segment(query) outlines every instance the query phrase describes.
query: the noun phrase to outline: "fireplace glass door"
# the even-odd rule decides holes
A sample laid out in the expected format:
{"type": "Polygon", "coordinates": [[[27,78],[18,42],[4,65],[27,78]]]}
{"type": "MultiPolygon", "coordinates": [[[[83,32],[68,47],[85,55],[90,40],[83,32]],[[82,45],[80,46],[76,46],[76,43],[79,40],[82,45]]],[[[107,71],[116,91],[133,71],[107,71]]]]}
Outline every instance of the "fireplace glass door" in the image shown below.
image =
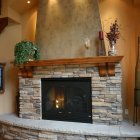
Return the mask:
{"type": "Polygon", "coordinates": [[[92,123],[92,113],[91,88],[91,78],[42,78],[42,118],[44,119],[53,120],[68,121],[79,122],[92,123]]]}

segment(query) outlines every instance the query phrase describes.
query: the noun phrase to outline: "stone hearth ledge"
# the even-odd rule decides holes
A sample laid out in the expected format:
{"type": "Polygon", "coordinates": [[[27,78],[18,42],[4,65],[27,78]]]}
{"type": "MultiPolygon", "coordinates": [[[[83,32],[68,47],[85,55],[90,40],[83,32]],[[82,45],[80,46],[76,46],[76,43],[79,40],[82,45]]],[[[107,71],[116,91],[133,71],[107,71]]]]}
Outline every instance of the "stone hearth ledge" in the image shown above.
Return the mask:
{"type": "Polygon", "coordinates": [[[0,124],[4,124],[12,126],[18,127],[35,130],[42,130],[50,132],[59,133],[73,134],[97,136],[102,136],[121,137],[140,137],[140,125],[136,124],[134,127],[131,123],[125,122],[124,121],[121,125],[113,126],[115,125],[111,126],[98,124],[88,124],[84,123],[68,122],[57,121],[47,120],[35,120],[19,118],[16,114],[7,114],[3,115],[0,115],[0,124]]]}

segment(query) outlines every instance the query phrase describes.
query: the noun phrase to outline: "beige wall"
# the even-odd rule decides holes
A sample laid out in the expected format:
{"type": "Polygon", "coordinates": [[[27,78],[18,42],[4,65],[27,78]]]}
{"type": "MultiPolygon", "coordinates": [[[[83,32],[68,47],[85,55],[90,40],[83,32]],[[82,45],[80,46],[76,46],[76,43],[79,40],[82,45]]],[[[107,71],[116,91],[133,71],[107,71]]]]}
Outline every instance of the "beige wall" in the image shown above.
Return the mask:
{"type": "Polygon", "coordinates": [[[14,60],[14,45],[21,40],[21,26],[17,24],[9,23],[9,24],[3,31],[0,35],[0,62],[6,62],[5,73],[5,92],[4,94],[0,94],[0,114],[7,113],[15,112],[16,108],[16,103],[17,87],[18,80],[16,75],[17,75],[16,69],[13,66],[13,65],[9,63],[14,60]]]}
{"type": "Polygon", "coordinates": [[[21,20],[20,16],[21,15],[16,12],[15,11],[15,10],[10,7],[9,6],[9,1],[7,0],[1,0],[2,4],[2,6],[0,18],[3,17],[8,17],[14,21],[18,23],[22,22],[19,20],[21,20]]]}
{"type": "Polygon", "coordinates": [[[18,23],[21,23],[21,18],[20,14],[18,14],[15,10],[10,7],[8,7],[8,17],[14,21],[18,23]]]}
{"type": "MultiPolygon", "coordinates": [[[[0,35],[0,62],[6,62],[5,73],[5,92],[4,94],[0,94],[0,114],[11,113],[16,111],[16,96],[18,92],[18,85],[17,68],[10,62],[14,61],[14,50],[15,44],[24,39],[34,41],[35,35],[36,10],[35,9],[31,9],[31,10],[24,14],[19,16],[20,15],[13,10],[14,9],[8,8],[8,9],[13,12],[8,15],[13,20],[9,20],[8,26],[6,27],[0,35]],[[20,20],[22,20],[22,24],[20,24],[20,20]],[[16,23],[19,22],[19,24],[16,23]]],[[[3,16],[7,16],[7,9],[4,14],[2,13],[3,16]]]]}
{"type": "MultiPolygon", "coordinates": [[[[135,26],[134,9],[133,5],[132,0],[113,0],[115,1],[109,0],[100,0],[100,11],[103,29],[104,29],[104,32],[108,32],[109,30],[110,23],[117,19],[120,26],[120,39],[118,40],[116,45],[118,50],[118,55],[123,55],[124,57],[122,62],[123,72],[122,70],[123,74],[123,98],[124,108],[128,108],[129,110],[129,118],[132,118],[133,108],[134,83],[134,79],[135,59],[135,46],[136,48],[135,41],[135,26]]],[[[106,47],[108,47],[108,42],[109,41],[105,40],[106,47]]]]}
{"type": "Polygon", "coordinates": [[[0,18],[3,17],[7,17],[8,13],[8,0],[1,0],[2,7],[1,12],[0,18]]]}
{"type": "MultiPolygon", "coordinates": [[[[135,13],[135,35],[136,37],[140,36],[140,7],[136,7],[138,8],[135,8],[134,15],[135,13]]],[[[136,45],[137,45],[137,44],[136,43],[136,45]]]]}
{"type": "MultiPolygon", "coordinates": [[[[136,44],[135,42],[136,46],[135,44],[136,48],[136,56],[134,58],[137,56],[138,46],[138,37],[140,37],[140,7],[136,7],[135,10],[135,36],[136,44]]],[[[139,109],[138,113],[139,111],[139,117],[140,115],[140,107],[139,109]]],[[[139,46],[140,48],[140,43],[139,46]]],[[[140,121],[140,116],[139,119],[140,121]]],[[[140,59],[139,60],[140,62],[140,59]]]]}
{"type": "Polygon", "coordinates": [[[98,33],[101,28],[101,24],[99,15],[99,11],[98,7],[97,0],[58,0],[60,1],[52,0],[53,1],[47,0],[41,0],[39,4],[38,18],[37,22],[37,26],[36,41],[41,50],[41,59],[64,58],[72,58],[90,56],[94,56],[97,54],[96,49],[99,43],[98,33]],[[85,42],[86,38],[88,38],[91,44],[90,48],[88,49],[85,48],[85,42]]]}
{"type": "Polygon", "coordinates": [[[25,40],[34,41],[35,39],[36,25],[37,12],[36,8],[32,8],[34,9],[30,9],[29,11],[22,15],[22,21],[21,19],[22,23],[21,21],[22,25],[22,39],[25,40]]]}

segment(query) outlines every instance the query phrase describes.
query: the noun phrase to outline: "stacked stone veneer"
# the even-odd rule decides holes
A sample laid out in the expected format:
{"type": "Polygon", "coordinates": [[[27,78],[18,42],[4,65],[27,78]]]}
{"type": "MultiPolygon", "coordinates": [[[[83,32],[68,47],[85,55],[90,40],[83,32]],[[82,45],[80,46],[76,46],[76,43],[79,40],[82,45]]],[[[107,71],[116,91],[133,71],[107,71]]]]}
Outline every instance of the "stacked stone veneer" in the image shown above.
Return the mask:
{"type": "Polygon", "coordinates": [[[0,139],[3,138],[9,139],[12,140],[138,140],[138,138],[130,137],[119,137],[103,136],[97,136],[91,135],[93,136],[86,135],[70,134],[64,133],[50,132],[43,130],[39,130],[27,128],[20,127],[4,124],[0,124],[0,139]]]}
{"type": "Polygon", "coordinates": [[[119,137],[103,136],[93,136],[85,135],[71,134],[52,132],[50,132],[42,130],[31,129],[27,128],[23,128],[15,126],[8,125],[4,124],[0,124],[0,139],[3,138],[9,139],[12,140],[138,140],[138,138],[134,137],[136,138],[124,137],[119,137]]]}
{"type": "Polygon", "coordinates": [[[42,114],[41,93],[41,78],[45,78],[70,77],[91,77],[92,97],[92,117],[93,123],[114,124],[119,124],[122,120],[122,109],[121,88],[121,83],[122,79],[121,66],[118,62],[115,65],[115,76],[110,77],[108,76],[104,77],[100,77],[98,71],[98,67],[93,64],[89,64],[69,65],[52,66],[42,67],[38,67],[34,69],[33,78],[19,78],[19,87],[20,97],[19,116],[22,118],[38,119],[42,119],[42,114]]]}

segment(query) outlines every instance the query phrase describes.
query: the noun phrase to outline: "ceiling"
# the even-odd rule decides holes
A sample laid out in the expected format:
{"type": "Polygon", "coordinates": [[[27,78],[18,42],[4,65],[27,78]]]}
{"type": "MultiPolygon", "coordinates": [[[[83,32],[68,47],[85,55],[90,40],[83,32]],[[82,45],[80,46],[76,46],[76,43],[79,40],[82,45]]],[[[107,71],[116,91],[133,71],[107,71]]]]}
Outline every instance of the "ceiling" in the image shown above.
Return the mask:
{"type": "MultiPolygon", "coordinates": [[[[32,2],[29,4],[27,4],[27,0],[9,0],[9,6],[14,9],[14,10],[20,14],[22,14],[26,12],[30,9],[36,6],[38,6],[38,4],[39,0],[29,0],[32,2]]],[[[139,8],[140,6],[140,0],[130,0],[131,1],[134,5],[134,6],[139,8]]],[[[129,0],[127,1],[128,3],[129,0]]]]}
{"type": "Polygon", "coordinates": [[[29,0],[32,2],[29,4],[27,4],[27,0],[9,0],[9,6],[17,12],[21,14],[25,13],[26,12],[30,9],[38,5],[38,1],[40,0],[29,0]]]}

